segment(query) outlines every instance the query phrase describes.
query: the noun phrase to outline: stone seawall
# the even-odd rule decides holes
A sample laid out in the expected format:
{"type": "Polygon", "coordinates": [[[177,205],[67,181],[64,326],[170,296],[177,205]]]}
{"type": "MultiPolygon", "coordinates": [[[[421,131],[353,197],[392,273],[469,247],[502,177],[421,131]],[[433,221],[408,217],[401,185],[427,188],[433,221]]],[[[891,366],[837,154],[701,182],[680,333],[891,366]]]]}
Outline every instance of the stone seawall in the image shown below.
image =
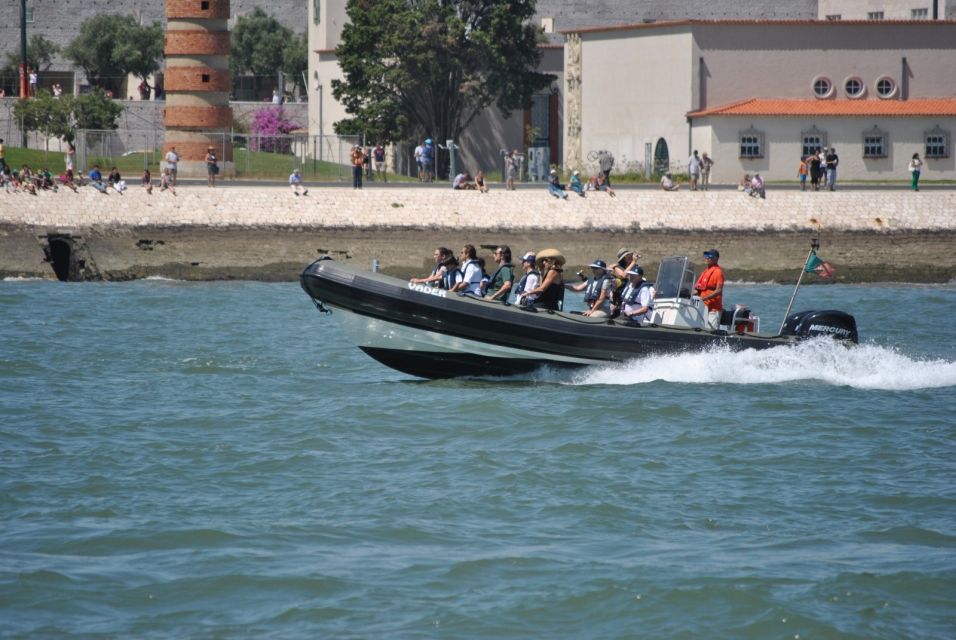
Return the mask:
{"type": "Polygon", "coordinates": [[[240,278],[272,280],[293,279],[303,265],[325,253],[366,264],[378,259],[385,271],[405,275],[426,269],[434,246],[511,244],[515,253],[554,245],[564,250],[571,266],[585,265],[596,257],[612,258],[621,246],[637,247],[649,265],[664,254],[698,255],[703,248],[718,246],[731,277],[750,280],[795,279],[811,237],[821,238],[820,255],[837,265],[841,281],[949,281],[956,277],[956,191],[923,191],[860,190],[831,193],[772,192],[766,200],[753,199],[736,192],[674,193],[646,190],[621,190],[614,199],[603,193],[557,201],[542,190],[455,192],[445,188],[373,187],[358,191],[340,187],[314,187],[307,196],[296,197],[285,187],[241,185],[216,187],[189,186],[149,195],[136,186],[123,195],[102,195],[86,187],[78,193],[0,193],[0,276],[52,277],[50,238],[68,238],[73,252],[87,263],[86,278],[123,279],[156,275],[193,279],[240,278]]]}

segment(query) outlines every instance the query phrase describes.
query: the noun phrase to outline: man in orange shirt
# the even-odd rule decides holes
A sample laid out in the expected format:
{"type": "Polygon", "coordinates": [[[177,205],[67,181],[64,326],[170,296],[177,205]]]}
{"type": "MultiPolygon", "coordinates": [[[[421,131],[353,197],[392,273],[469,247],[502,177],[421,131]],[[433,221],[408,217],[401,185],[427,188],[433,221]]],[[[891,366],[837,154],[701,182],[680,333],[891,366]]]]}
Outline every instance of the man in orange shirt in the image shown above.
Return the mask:
{"type": "Polygon", "coordinates": [[[713,330],[718,330],[722,308],[722,294],[725,278],[722,268],[718,265],[719,253],[715,248],[702,253],[707,266],[696,282],[694,290],[695,295],[699,295],[708,310],[708,325],[713,330]]]}

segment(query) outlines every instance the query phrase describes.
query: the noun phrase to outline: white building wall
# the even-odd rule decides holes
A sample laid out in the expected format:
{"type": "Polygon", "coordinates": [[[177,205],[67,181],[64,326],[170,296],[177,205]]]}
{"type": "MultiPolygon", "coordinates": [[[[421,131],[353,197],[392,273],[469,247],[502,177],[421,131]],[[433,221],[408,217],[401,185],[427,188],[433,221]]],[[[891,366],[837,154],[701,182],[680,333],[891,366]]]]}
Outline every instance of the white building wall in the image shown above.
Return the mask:
{"type": "Polygon", "coordinates": [[[583,34],[581,87],[582,103],[582,157],[587,162],[589,152],[604,149],[610,150],[616,159],[616,170],[623,172],[630,161],[645,162],[645,143],[655,144],[660,137],[666,139],[672,160],[686,161],[688,155],[689,129],[685,116],[694,99],[692,35],[685,26],[643,32],[640,37],[624,37],[617,33],[583,34]]]}
{"type": "Polygon", "coordinates": [[[708,151],[715,162],[712,172],[712,181],[719,183],[737,183],[744,173],[759,173],[767,180],[797,180],[797,170],[802,149],[801,134],[813,127],[826,134],[829,145],[835,147],[840,158],[838,180],[899,180],[908,177],[907,166],[914,152],[924,158],[923,179],[952,179],[956,165],[956,151],[953,136],[956,132],[956,117],[888,118],[828,117],[821,118],[723,117],[701,118],[694,126],[694,144],[702,151],[708,151]],[[924,157],[924,135],[937,127],[950,132],[950,153],[948,158],[928,159],[924,157]],[[763,158],[745,159],[739,157],[739,133],[752,128],[764,133],[765,149],[763,158]],[[883,158],[863,159],[863,135],[875,127],[887,135],[887,156],[883,158]]]}

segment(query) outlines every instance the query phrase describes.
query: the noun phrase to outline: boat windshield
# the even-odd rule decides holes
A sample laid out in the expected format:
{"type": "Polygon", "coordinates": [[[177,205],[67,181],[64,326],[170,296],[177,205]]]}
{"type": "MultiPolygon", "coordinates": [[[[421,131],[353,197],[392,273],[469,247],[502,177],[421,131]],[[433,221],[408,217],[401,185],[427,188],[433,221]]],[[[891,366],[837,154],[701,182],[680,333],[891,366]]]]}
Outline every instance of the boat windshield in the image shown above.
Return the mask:
{"type": "Polygon", "coordinates": [[[658,299],[665,298],[690,298],[695,278],[694,272],[690,270],[687,256],[676,256],[662,259],[657,275],[655,286],[658,299]]]}

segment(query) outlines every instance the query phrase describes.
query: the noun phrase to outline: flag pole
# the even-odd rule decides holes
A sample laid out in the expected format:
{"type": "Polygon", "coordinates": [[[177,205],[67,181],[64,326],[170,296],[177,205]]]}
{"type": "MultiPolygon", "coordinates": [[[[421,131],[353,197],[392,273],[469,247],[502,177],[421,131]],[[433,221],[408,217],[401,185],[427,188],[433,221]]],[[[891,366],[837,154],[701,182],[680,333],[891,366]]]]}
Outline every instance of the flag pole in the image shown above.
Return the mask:
{"type": "Polygon", "coordinates": [[[810,258],[820,246],[817,238],[811,238],[811,246],[806,260],[803,267],[801,269],[799,277],[782,321],[778,335],[782,334],[783,329],[796,298],[797,292],[801,284],[803,276],[806,271],[806,266],[809,262],[810,258]]]}

